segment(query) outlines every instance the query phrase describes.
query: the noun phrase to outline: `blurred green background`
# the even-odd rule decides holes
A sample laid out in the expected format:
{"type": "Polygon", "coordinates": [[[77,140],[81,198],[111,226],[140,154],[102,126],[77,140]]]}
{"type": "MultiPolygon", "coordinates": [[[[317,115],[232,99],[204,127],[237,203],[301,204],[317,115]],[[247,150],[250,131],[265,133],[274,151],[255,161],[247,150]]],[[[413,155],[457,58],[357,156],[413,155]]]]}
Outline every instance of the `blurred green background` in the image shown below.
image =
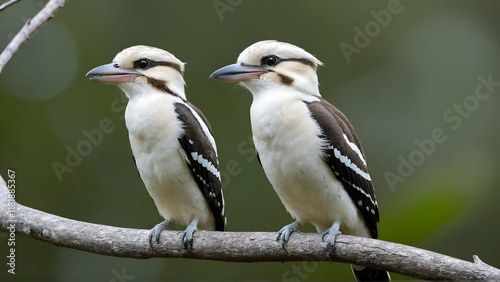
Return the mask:
{"type": "MultiPolygon", "coordinates": [[[[0,75],[0,174],[5,180],[8,168],[16,170],[17,189],[16,198],[21,204],[71,219],[116,226],[149,229],[161,220],[135,169],[123,117],[126,101],[118,88],[90,82],[84,75],[93,67],[110,62],[117,52],[132,45],[145,44],[167,49],[186,63],[187,98],[200,108],[210,120],[218,144],[228,216],[227,231],[276,231],[292,221],[272,189],[254,155],[249,120],[250,94],[242,87],[207,79],[214,70],[235,61],[240,52],[255,41],[273,39],[290,42],[306,49],[326,64],[318,69],[321,94],[349,117],[362,141],[377,194],[381,217],[379,228],[380,239],[412,245],[468,260],[475,254],[487,263],[500,267],[498,236],[499,226],[500,136],[500,22],[498,1],[241,1],[237,0],[193,1],[104,1],[89,0],[69,2],[23,46],[0,75]],[[65,162],[68,152],[87,142],[84,133],[98,129],[103,120],[112,122],[113,130],[85,152],[78,164],[65,162]],[[58,177],[53,167],[56,162],[71,169],[58,177]],[[436,129],[444,134],[439,142],[429,141],[436,129]],[[481,87],[480,77],[493,82],[481,87]],[[422,150],[416,143],[428,144],[422,150]]],[[[95,281],[120,281],[123,272],[135,281],[187,280],[352,280],[349,265],[337,263],[228,263],[175,259],[157,259],[141,260],[107,257],[64,248],[18,236],[16,247],[17,264],[15,277],[7,273],[7,233],[0,233],[0,280],[95,281]]],[[[2,50],[28,18],[33,17],[46,1],[24,0],[0,13],[0,46],[2,50]]],[[[313,228],[308,224],[302,230],[312,232],[313,228]]],[[[393,279],[410,279],[394,274],[393,279]]]]}

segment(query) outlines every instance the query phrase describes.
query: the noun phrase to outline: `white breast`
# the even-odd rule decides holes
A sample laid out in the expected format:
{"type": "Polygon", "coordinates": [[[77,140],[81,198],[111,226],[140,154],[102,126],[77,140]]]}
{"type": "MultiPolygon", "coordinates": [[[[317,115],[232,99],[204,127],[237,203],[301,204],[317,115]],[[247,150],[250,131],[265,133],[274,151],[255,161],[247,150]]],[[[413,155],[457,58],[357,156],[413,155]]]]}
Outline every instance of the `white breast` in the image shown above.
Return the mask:
{"type": "Polygon", "coordinates": [[[194,180],[184,160],[178,138],[183,132],[176,115],[173,104],[177,102],[183,102],[177,97],[162,92],[149,95],[140,95],[131,97],[125,113],[126,124],[129,131],[129,135],[132,151],[141,177],[150,195],[153,199],[161,216],[177,224],[187,225],[195,218],[199,218],[199,229],[215,230],[215,222],[212,214],[200,190],[194,180]]]}
{"type": "Polygon", "coordinates": [[[366,227],[354,204],[340,182],[334,175],[322,157],[320,148],[324,145],[322,139],[318,137],[321,133],[319,126],[312,118],[303,99],[316,99],[312,97],[302,97],[304,94],[278,90],[271,92],[254,94],[254,100],[251,107],[251,119],[254,142],[266,175],[288,212],[296,219],[303,223],[312,222],[320,233],[330,227],[338,217],[341,221],[341,231],[345,234],[351,234],[369,237],[369,232],[366,227]]]}

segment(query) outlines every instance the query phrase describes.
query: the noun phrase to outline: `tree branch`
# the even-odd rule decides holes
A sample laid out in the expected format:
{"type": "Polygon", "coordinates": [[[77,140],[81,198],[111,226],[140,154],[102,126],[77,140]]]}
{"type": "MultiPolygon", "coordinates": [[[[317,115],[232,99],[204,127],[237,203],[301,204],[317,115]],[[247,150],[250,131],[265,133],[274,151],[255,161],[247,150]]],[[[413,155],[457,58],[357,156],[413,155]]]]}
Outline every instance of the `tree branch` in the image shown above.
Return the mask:
{"type": "Polygon", "coordinates": [[[1,6],[0,4],[0,12],[12,5],[15,4],[15,3],[21,1],[19,0],[12,0],[4,2],[1,6]]]}
{"type": "MultiPolygon", "coordinates": [[[[3,69],[24,42],[28,40],[31,34],[44,23],[53,17],[54,12],[63,6],[64,6],[65,0],[50,0],[39,12],[33,19],[28,19],[26,23],[19,32],[18,32],[0,55],[0,74],[3,69]]],[[[6,8],[18,1],[10,1],[1,5],[2,8],[6,8]]]]}
{"type": "MultiPolygon", "coordinates": [[[[10,193],[4,180],[0,176],[0,230],[9,231],[15,226],[15,233],[62,247],[71,248],[103,255],[141,259],[162,257],[167,258],[183,258],[238,262],[305,261],[327,261],[321,235],[316,233],[294,233],[287,245],[287,252],[275,240],[276,232],[219,232],[197,231],[194,236],[194,243],[191,251],[186,251],[181,244],[182,231],[161,232],[161,243],[150,247],[147,238],[148,230],[122,228],[82,222],[53,215],[18,204],[10,193]]],[[[422,279],[441,280],[500,280],[500,270],[483,263],[478,257],[474,255],[474,263],[465,261],[422,249],[384,241],[353,236],[339,235],[336,240],[335,250],[333,254],[333,261],[368,266],[422,279]]]]}

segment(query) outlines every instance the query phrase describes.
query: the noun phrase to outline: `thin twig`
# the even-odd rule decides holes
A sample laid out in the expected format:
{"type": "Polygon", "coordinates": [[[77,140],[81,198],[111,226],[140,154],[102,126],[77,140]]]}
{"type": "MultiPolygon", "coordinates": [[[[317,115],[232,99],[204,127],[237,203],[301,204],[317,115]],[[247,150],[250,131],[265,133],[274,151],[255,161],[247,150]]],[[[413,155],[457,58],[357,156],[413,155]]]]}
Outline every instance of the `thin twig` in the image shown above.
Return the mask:
{"type": "MultiPolygon", "coordinates": [[[[87,223],[60,217],[17,204],[10,195],[5,182],[0,176],[0,230],[7,231],[9,226],[15,225],[16,233],[55,245],[103,255],[141,259],[162,257],[167,258],[180,258],[201,259],[234,262],[305,261],[327,261],[321,235],[316,233],[294,233],[287,245],[285,252],[276,240],[274,232],[220,232],[198,231],[194,234],[194,244],[190,251],[185,250],[181,242],[182,231],[162,231],[160,244],[156,244],[151,248],[147,239],[148,230],[123,228],[87,223]]],[[[476,256],[473,263],[422,249],[384,241],[353,236],[339,235],[336,239],[335,251],[332,256],[332,261],[362,265],[398,273],[417,278],[435,280],[500,280],[500,270],[481,262],[476,256]]]]}
{"type": "Polygon", "coordinates": [[[15,4],[15,3],[21,1],[19,0],[11,0],[9,1],[8,1],[4,3],[1,5],[0,6],[0,12],[12,5],[15,4]]]}
{"type": "Polygon", "coordinates": [[[53,17],[54,12],[63,6],[64,6],[65,0],[50,0],[38,13],[33,19],[28,19],[24,26],[22,28],[14,37],[6,47],[0,55],[0,73],[13,56],[19,49],[22,44],[29,39],[30,35],[39,27],[44,23],[53,17]]]}

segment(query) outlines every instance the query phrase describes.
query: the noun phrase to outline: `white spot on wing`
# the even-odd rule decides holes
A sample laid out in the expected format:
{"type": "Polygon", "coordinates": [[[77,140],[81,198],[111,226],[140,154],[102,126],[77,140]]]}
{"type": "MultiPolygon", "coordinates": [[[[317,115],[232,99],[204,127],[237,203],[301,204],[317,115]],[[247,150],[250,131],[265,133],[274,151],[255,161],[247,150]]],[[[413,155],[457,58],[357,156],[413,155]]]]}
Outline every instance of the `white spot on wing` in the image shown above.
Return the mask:
{"type": "Polygon", "coordinates": [[[219,179],[220,182],[221,180],[221,178],[220,173],[216,167],[211,162],[204,158],[202,154],[198,154],[197,152],[192,152],[191,155],[194,160],[198,162],[201,166],[205,168],[219,179]]]}
{"type": "MultiPolygon", "coordinates": [[[[344,179],[344,181],[346,181],[348,183],[362,194],[369,199],[372,204],[377,207],[377,201],[373,199],[372,198],[370,194],[366,193],[363,189],[356,185],[344,179]]],[[[362,204],[362,200],[358,201],[358,205],[361,206],[362,204]]]]}
{"type": "Polygon", "coordinates": [[[362,189],[359,187],[355,185],[353,185],[355,188],[368,198],[373,205],[377,206],[376,200],[372,199],[371,195],[367,193],[362,189]]]}
{"type": "Polygon", "coordinates": [[[208,160],[202,157],[204,156],[200,154],[199,156],[198,154],[198,158],[197,160],[202,166],[206,168],[208,164],[208,160]]]}
{"type": "Polygon", "coordinates": [[[363,171],[346,156],[342,155],[340,151],[336,148],[334,148],[334,156],[338,159],[344,164],[351,169],[356,173],[366,180],[371,181],[371,178],[369,174],[363,171]]]}
{"type": "Polygon", "coordinates": [[[351,142],[348,138],[344,132],[343,135],[343,136],[345,140],[351,149],[356,152],[358,156],[366,167],[366,164],[367,166],[366,161],[363,156],[360,149],[357,147],[355,143],[351,142]]]}
{"type": "Polygon", "coordinates": [[[215,153],[217,157],[217,149],[216,145],[215,140],[211,134],[209,129],[208,128],[208,127],[201,118],[188,104],[183,104],[187,107],[188,107],[191,112],[197,120],[200,125],[201,126],[203,131],[209,140],[215,152],[215,153]]]}

